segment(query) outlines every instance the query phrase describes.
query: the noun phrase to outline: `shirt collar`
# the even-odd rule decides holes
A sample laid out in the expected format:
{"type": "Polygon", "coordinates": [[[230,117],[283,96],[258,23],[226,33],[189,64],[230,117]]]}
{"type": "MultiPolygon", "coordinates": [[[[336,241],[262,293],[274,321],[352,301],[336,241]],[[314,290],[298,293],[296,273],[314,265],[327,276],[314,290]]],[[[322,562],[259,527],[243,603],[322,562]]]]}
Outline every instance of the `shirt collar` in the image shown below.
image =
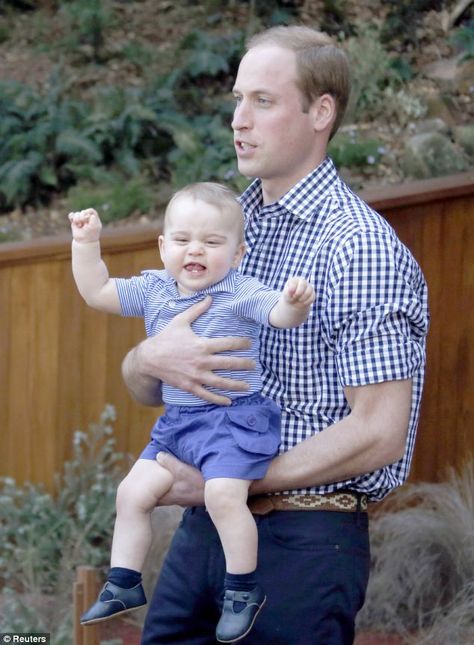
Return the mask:
{"type": "Polygon", "coordinates": [[[175,280],[165,269],[159,272],[167,287],[172,289],[175,295],[178,294],[180,298],[194,298],[196,295],[209,294],[220,292],[234,293],[236,286],[236,269],[231,269],[225,277],[221,281],[202,290],[189,295],[184,296],[178,293],[175,280]]]}
{"type": "Polygon", "coordinates": [[[261,180],[257,179],[245,190],[240,199],[242,206],[247,213],[254,213],[261,216],[269,216],[280,214],[282,207],[287,211],[302,219],[309,219],[314,213],[318,211],[318,207],[327,197],[334,185],[338,180],[338,173],[331,159],[326,157],[323,162],[296,184],[275,203],[263,206],[261,180]]]}

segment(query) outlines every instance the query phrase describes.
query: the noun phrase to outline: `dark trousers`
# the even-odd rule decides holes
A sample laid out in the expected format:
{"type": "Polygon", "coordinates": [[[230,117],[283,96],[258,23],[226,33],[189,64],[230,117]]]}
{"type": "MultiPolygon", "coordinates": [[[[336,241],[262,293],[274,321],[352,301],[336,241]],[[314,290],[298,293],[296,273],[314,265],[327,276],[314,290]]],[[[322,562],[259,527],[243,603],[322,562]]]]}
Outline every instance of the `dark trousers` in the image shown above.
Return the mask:
{"type": "MultiPolygon", "coordinates": [[[[267,594],[267,601],[249,635],[239,642],[245,645],[352,645],[354,638],[354,623],[356,614],[363,604],[369,572],[368,514],[325,511],[274,511],[264,516],[256,516],[259,533],[259,547],[257,577],[267,594]]],[[[225,562],[218,535],[207,512],[201,507],[186,510],[172,542],[149,607],[142,638],[142,645],[155,645],[169,643],[175,645],[215,645],[215,630],[221,611],[225,562]]]]}

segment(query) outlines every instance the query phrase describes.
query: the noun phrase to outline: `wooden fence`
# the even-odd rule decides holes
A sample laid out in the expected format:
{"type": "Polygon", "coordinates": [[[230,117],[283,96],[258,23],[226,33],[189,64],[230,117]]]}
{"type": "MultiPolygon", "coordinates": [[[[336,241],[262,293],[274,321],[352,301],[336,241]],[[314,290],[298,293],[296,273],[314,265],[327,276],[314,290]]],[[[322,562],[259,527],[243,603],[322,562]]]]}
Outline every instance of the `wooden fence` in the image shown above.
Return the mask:
{"type": "MultiPolygon", "coordinates": [[[[66,459],[70,458],[73,433],[98,420],[106,403],[116,408],[115,433],[119,450],[137,455],[147,439],[157,411],[137,404],[131,399],[121,380],[120,367],[124,354],[144,336],[143,321],[94,312],[83,303],[73,283],[70,267],[70,242],[68,236],[27,242],[0,244],[0,476],[10,476],[19,481],[44,482],[48,487],[66,459]]],[[[446,466],[460,466],[469,454],[474,454],[474,381],[473,358],[474,320],[474,176],[473,172],[451,177],[383,188],[364,193],[363,197],[389,220],[420,263],[429,283],[432,323],[428,346],[428,369],[419,434],[411,479],[436,481],[444,477],[446,466]]],[[[143,268],[160,266],[156,243],[157,228],[141,226],[116,229],[103,233],[103,250],[112,275],[136,274],[143,268]]]]}

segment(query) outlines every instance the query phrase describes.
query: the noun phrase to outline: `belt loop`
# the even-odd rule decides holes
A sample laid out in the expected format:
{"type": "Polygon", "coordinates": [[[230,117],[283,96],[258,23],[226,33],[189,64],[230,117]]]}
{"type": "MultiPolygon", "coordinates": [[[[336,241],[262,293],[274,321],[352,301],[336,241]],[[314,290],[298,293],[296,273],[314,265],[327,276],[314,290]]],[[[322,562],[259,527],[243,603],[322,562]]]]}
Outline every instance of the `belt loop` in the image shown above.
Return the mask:
{"type": "Polygon", "coordinates": [[[356,512],[356,525],[359,526],[361,525],[361,521],[362,503],[362,495],[360,492],[356,492],[357,503],[356,512]]]}

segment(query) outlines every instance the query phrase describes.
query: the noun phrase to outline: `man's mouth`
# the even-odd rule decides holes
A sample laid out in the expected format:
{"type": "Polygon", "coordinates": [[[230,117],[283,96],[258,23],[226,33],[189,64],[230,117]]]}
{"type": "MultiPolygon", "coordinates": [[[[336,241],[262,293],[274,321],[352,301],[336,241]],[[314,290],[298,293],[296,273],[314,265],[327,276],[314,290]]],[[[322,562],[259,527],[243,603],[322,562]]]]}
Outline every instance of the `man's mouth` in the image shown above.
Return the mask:
{"type": "Polygon", "coordinates": [[[240,140],[236,140],[235,143],[236,148],[240,151],[245,152],[252,149],[256,147],[256,146],[240,140]]]}

